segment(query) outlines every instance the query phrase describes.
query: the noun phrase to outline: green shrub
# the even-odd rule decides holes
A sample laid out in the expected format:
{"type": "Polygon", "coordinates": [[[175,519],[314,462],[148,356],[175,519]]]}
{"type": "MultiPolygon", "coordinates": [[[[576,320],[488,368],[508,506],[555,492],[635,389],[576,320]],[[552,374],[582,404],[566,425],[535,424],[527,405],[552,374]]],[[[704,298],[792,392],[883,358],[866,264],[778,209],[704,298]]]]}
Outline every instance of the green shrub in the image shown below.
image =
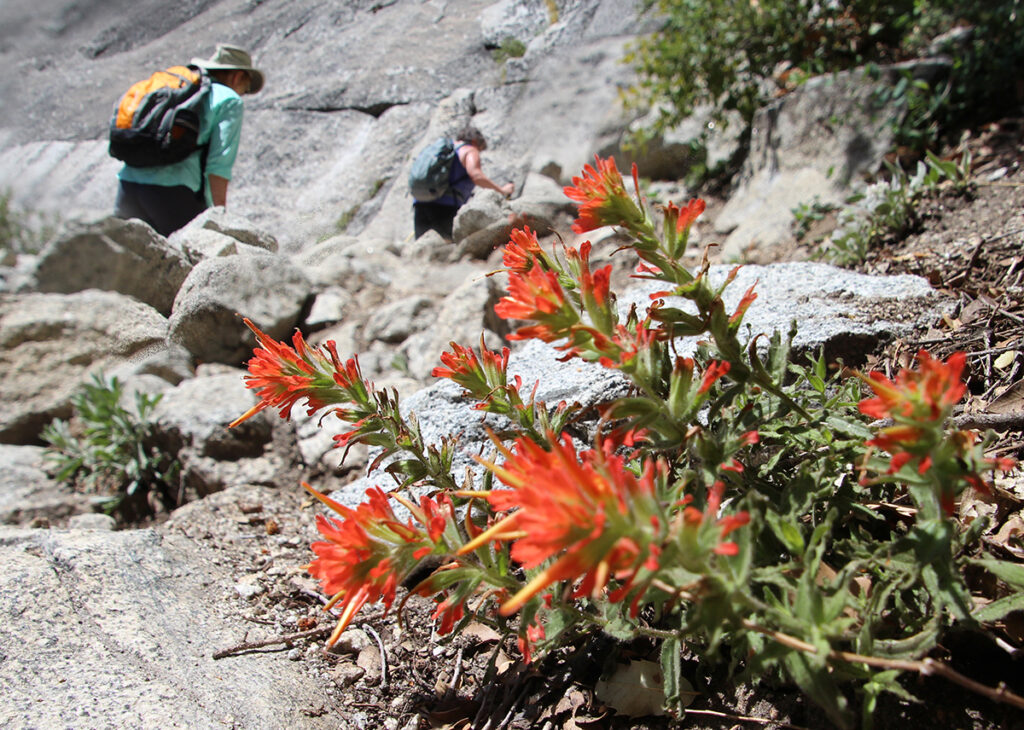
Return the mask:
{"type": "Polygon", "coordinates": [[[135,412],[127,411],[121,404],[123,387],[116,377],[108,381],[101,374],[94,374],[91,381],[72,397],[74,413],[72,421],[55,420],[43,430],[42,437],[49,445],[45,458],[54,466],[56,478],[82,491],[101,495],[104,512],[119,515],[124,521],[134,521],[154,515],[158,505],[169,510],[182,502],[179,476],[180,466],[177,460],[153,447],[153,428],[148,419],[161,397],[135,392],[135,412]]]}
{"type": "Polygon", "coordinates": [[[921,149],[932,144],[940,133],[980,118],[993,118],[1018,102],[1014,94],[1006,94],[1005,79],[1014,79],[1024,56],[1024,14],[1021,0],[954,2],[950,0],[895,0],[881,4],[875,0],[843,0],[826,3],[809,0],[648,0],[644,4],[664,16],[663,28],[637,44],[627,58],[641,76],[628,98],[662,110],[656,128],[669,128],[687,117],[697,104],[711,104],[721,111],[737,109],[746,121],[773,96],[808,77],[867,65],[897,62],[924,55],[933,39],[955,27],[969,28],[943,49],[953,60],[949,77],[933,85],[906,81],[893,92],[907,102],[909,112],[900,123],[900,142],[921,149]]]}

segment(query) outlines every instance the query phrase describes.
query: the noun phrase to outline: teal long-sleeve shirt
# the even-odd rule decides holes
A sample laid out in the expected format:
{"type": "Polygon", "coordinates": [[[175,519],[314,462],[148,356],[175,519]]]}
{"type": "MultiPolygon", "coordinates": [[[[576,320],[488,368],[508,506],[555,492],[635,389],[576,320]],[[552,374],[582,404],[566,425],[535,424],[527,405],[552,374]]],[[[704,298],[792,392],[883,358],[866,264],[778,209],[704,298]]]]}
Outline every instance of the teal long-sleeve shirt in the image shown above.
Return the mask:
{"type": "MultiPolygon", "coordinates": [[[[214,82],[204,102],[200,122],[199,145],[209,144],[206,162],[206,174],[218,176],[229,180],[240,142],[243,114],[243,102],[240,96],[228,86],[214,82]]],[[[142,168],[125,165],[118,174],[120,180],[137,183],[162,186],[186,186],[195,192],[199,191],[203,184],[199,150],[180,162],[163,166],[142,168]]],[[[208,184],[205,189],[207,205],[213,205],[208,184]]]]}

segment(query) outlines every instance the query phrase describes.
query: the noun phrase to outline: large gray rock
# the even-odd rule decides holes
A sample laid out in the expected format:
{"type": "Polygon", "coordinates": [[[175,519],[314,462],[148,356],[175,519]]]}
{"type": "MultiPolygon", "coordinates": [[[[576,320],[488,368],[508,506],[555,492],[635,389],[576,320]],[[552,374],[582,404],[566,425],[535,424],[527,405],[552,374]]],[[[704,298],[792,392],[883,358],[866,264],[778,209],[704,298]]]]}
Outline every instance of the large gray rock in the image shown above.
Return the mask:
{"type": "Polygon", "coordinates": [[[231,256],[203,260],[193,268],[176,296],[170,321],[170,337],[202,361],[238,365],[253,348],[254,338],[241,320],[246,316],[270,336],[279,339],[289,336],[300,320],[301,312],[311,292],[310,283],[302,271],[286,259],[271,253],[249,256],[231,256]]]}
{"type": "Polygon", "coordinates": [[[166,317],[170,314],[175,295],[191,269],[191,265],[182,251],[141,221],[107,218],[101,222],[74,230],[52,242],[40,255],[36,270],[37,290],[50,293],[71,293],[93,288],[113,291],[133,297],[151,306],[166,317]]]}
{"type": "Polygon", "coordinates": [[[184,483],[189,495],[205,495],[235,486],[250,484],[276,485],[296,481],[286,460],[271,448],[276,423],[282,441],[294,445],[294,429],[278,418],[277,411],[262,411],[232,429],[228,425],[258,402],[255,392],[246,388],[242,371],[232,369],[206,374],[203,369],[198,377],[188,380],[165,392],[152,417],[158,442],[165,452],[174,454],[181,464],[184,483]]]}
{"type": "Polygon", "coordinates": [[[188,248],[188,242],[202,232],[212,232],[221,235],[250,247],[254,247],[272,253],[278,253],[278,242],[272,234],[257,227],[248,219],[222,207],[215,207],[206,210],[181,229],[171,234],[170,241],[181,244],[183,248],[188,248]]]}
{"type": "Polygon", "coordinates": [[[557,9],[552,9],[550,4],[542,0],[502,0],[486,8],[480,13],[480,24],[484,43],[491,47],[499,47],[510,40],[514,40],[526,45],[549,25],[557,19],[557,9]]]}
{"type": "MultiPolygon", "coordinates": [[[[753,285],[758,296],[744,317],[740,337],[769,334],[777,330],[785,334],[794,320],[799,326],[793,345],[798,352],[815,353],[822,347],[830,360],[840,358],[850,365],[858,365],[878,342],[907,336],[930,325],[955,303],[950,297],[932,288],[925,278],[910,275],[876,276],[862,274],[820,263],[798,262],[764,266],[750,265],[742,267],[722,296],[727,312],[734,311],[745,292],[753,285]]],[[[624,312],[634,303],[641,312],[650,304],[650,294],[665,288],[656,282],[645,282],[627,290],[619,300],[620,310],[624,312]]],[[[732,266],[712,266],[708,275],[711,286],[721,286],[732,266]]],[[[688,302],[669,297],[666,304],[695,312],[688,302]]],[[[692,343],[679,342],[676,349],[683,354],[692,350],[692,343]]]]}
{"type": "Polygon", "coordinates": [[[127,372],[132,370],[131,363],[143,367],[166,350],[167,320],[150,306],[122,294],[93,290],[66,295],[50,294],[0,295],[0,351],[5,362],[5,375],[0,381],[0,443],[36,443],[41,428],[55,417],[67,418],[70,414],[70,397],[90,373],[124,367],[127,372]]]}
{"type": "Polygon", "coordinates": [[[233,429],[227,426],[257,403],[258,399],[253,391],[245,387],[244,370],[231,371],[207,375],[185,381],[164,393],[152,416],[153,421],[162,439],[174,452],[188,446],[202,455],[228,460],[259,456],[272,437],[272,424],[270,419],[277,412],[261,412],[233,429]]]}
{"type": "Polygon", "coordinates": [[[0,524],[27,525],[36,520],[45,520],[48,524],[55,525],[73,515],[92,512],[88,496],[73,491],[67,485],[54,481],[44,469],[44,448],[34,446],[14,446],[0,443],[0,463],[4,464],[0,472],[0,524]]]}
{"type": "Polygon", "coordinates": [[[337,728],[337,718],[314,710],[331,702],[298,662],[288,662],[283,654],[243,653],[218,662],[211,657],[216,649],[235,645],[249,629],[227,597],[236,577],[217,552],[185,536],[187,529],[168,531],[31,530],[0,527],[0,612],[5,618],[5,635],[19,640],[3,642],[0,681],[5,690],[0,709],[0,725],[13,729],[72,727],[121,729],[158,727],[205,728],[228,726],[271,728],[337,728]]]}
{"type": "MultiPolygon", "coordinates": [[[[892,277],[862,275],[823,264],[798,263],[742,267],[722,298],[728,311],[733,311],[748,288],[757,282],[758,297],[747,312],[741,337],[752,337],[760,333],[788,332],[794,318],[801,325],[794,344],[796,351],[812,354],[823,348],[830,359],[839,357],[852,366],[881,340],[921,331],[954,302],[935,290],[923,278],[907,275],[892,277]]],[[[538,340],[528,340],[511,353],[508,369],[509,377],[520,376],[524,398],[536,385],[536,398],[553,408],[562,402],[587,408],[605,403],[627,394],[629,383],[619,371],[576,358],[564,362],[564,352],[538,340]]],[[[403,400],[403,413],[414,413],[424,437],[431,444],[451,436],[458,436],[453,472],[460,480],[467,470],[480,471],[472,456],[491,448],[485,426],[496,428],[501,420],[473,409],[471,403],[461,397],[461,389],[445,379],[403,400]]],[[[335,499],[351,506],[363,500],[366,487],[387,483],[388,477],[379,470],[332,493],[335,499]]],[[[665,287],[655,282],[644,282],[625,291],[618,300],[622,313],[635,304],[641,313],[651,304],[650,294],[665,287]]],[[[732,267],[712,266],[708,277],[713,286],[722,284],[732,267]]],[[[683,356],[696,350],[697,337],[677,340],[674,350],[683,356]]],[[[668,304],[686,309],[689,303],[669,298],[668,304]]]]}
{"type": "MultiPolygon", "coordinates": [[[[747,130],[738,111],[727,112],[722,120],[715,119],[713,107],[702,106],[697,108],[684,120],[673,127],[657,133],[649,133],[661,110],[655,109],[630,124],[630,132],[644,132],[645,144],[639,147],[621,151],[616,157],[622,171],[627,171],[634,161],[644,178],[677,180],[700,167],[712,172],[728,163],[741,151],[743,134],[747,130]]],[[[602,154],[615,153],[613,149],[602,150],[602,154]]]]}
{"type": "Polygon", "coordinates": [[[908,66],[890,68],[877,80],[868,77],[863,68],[814,78],[791,93],[758,111],[753,119],[750,149],[733,193],[715,220],[716,230],[729,234],[723,246],[723,255],[733,258],[742,256],[747,250],[767,247],[791,238],[792,209],[805,202],[841,203],[866,174],[874,174],[894,144],[894,123],[903,113],[902,104],[879,104],[879,92],[896,81],[904,68],[918,78],[930,79],[943,71],[942,63],[920,62],[908,66]]]}
{"type": "Polygon", "coordinates": [[[365,329],[365,338],[369,341],[378,341],[398,344],[414,333],[430,325],[435,319],[432,312],[434,303],[428,296],[411,296],[397,299],[382,306],[368,318],[365,329]]]}

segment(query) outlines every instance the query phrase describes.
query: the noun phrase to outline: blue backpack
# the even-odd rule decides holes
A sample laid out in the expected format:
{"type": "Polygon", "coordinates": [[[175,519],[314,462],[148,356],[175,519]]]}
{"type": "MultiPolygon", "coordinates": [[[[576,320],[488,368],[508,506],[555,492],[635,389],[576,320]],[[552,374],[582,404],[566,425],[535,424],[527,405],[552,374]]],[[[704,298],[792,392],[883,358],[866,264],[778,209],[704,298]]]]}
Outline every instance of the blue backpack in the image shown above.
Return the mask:
{"type": "Polygon", "coordinates": [[[417,202],[433,202],[450,191],[449,175],[456,153],[454,141],[448,138],[439,138],[424,149],[414,160],[409,176],[410,193],[417,202]]]}

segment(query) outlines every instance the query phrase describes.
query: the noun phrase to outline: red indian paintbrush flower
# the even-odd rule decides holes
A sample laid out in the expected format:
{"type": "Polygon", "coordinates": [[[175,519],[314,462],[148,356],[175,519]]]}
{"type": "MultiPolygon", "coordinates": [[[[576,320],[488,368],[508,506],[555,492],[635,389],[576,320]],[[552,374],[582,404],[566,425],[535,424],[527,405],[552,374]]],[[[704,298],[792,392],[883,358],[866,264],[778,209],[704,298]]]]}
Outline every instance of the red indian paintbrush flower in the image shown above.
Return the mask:
{"type": "Polygon", "coordinates": [[[536,233],[527,226],[522,229],[513,229],[510,234],[510,240],[504,247],[503,264],[509,271],[524,273],[539,264],[544,265],[544,254],[539,244],[536,233]]]}
{"type": "Polygon", "coordinates": [[[566,300],[556,272],[543,270],[539,267],[534,267],[524,273],[510,272],[507,296],[503,297],[495,307],[495,313],[504,319],[536,320],[537,324],[522,327],[508,339],[522,339],[537,338],[549,343],[566,336],[570,328],[579,321],[579,316],[566,300]]]}
{"type": "Polygon", "coordinates": [[[956,352],[943,363],[922,350],[917,355],[917,370],[901,369],[894,381],[877,372],[861,377],[877,395],[859,402],[860,412],[875,418],[891,418],[895,424],[880,429],[867,444],[882,449],[891,455],[886,475],[903,474],[903,479],[914,479],[903,467],[913,467],[919,482],[931,486],[943,512],[950,516],[955,508],[955,499],[965,484],[981,491],[989,491],[990,487],[980,476],[984,471],[995,469],[1006,471],[1016,466],[1012,459],[992,459],[985,457],[976,432],[959,430],[946,434],[946,425],[954,405],[962,399],[967,387],[961,376],[966,363],[964,352],[956,352]]]}
{"type": "MultiPolygon", "coordinates": [[[[627,228],[644,225],[647,221],[643,211],[626,193],[622,177],[617,168],[613,157],[604,160],[595,155],[595,166],[585,165],[582,177],[572,177],[573,186],[568,186],[563,189],[566,196],[579,203],[578,216],[572,227],[574,232],[583,233],[607,225],[619,225],[627,228]]],[[[635,163],[633,169],[634,182],[638,178],[635,163]]]]}
{"type": "Polygon", "coordinates": [[[256,391],[261,401],[229,425],[236,426],[267,407],[279,408],[281,418],[290,418],[292,406],[305,398],[309,415],[329,405],[347,402],[365,403],[369,397],[359,370],[358,362],[354,357],[343,364],[338,356],[334,341],[329,341],[321,348],[310,348],[297,330],[292,339],[292,346],[277,341],[260,330],[248,319],[243,319],[245,323],[255,335],[259,346],[254,351],[254,356],[248,363],[249,374],[245,376],[246,387],[256,391]]]}
{"type": "MultiPolygon", "coordinates": [[[[698,530],[707,522],[713,521],[713,525],[718,528],[719,533],[717,542],[711,550],[716,554],[726,556],[738,555],[739,547],[736,543],[724,540],[729,534],[750,522],[750,517],[748,511],[742,511],[722,517],[717,516],[720,509],[725,488],[725,484],[720,481],[715,481],[708,493],[706,510],[702,512],[694,507],[688,506],[683,510],[682,519],[684,536],[689,540],[696,542],[698,530]]],[[[688,502],[692,499],[688,496],[682,503],[688,502]]]]}
{"type": "Polygon", "coordinates": [[[708,364],[700,387],[697,393],[702,394],[708,391],[714,384],[719,379],[730,371],[732,365],[727,361],[713,361],[708,364]]]}
{"type": "Polygon", "coordinates": [[[966,391],[966,386],[961,379],[966,360],[965,352],[956,352],[944,363],[933,358],[924,350],[920,350],[917,356],[918,370],[901,369],[894,382],[878,372],[872,372],[865,380],[876,394],[875,398],[859,402],[859,410],[866,415],[879,419],[890,417],[898,422],[917,421],[936,421],[944,419],[966,391]]]}
{"type": "Polygon", "coordinates": [[[679,234],[686,231],[706,209],[706,202],[702,199],[691,199],[686,206],[680,208],[671,203],[667,204],[668,211],[676,220],[676,229],[679,234]]]}
{"type": "Polygon", "coordinates": [[[481,337],[480,357],[470,348],[451,342],[451,352],[445,352],[440,357],[444,367],[438,366],[431,371],[432,377],[447,378],[459,385],[477,400],[486,400],[495,388],[505,385],[507,381],[507,369],[510,351],[507,347],[503,348],[500,354],[486,348],[481,337]]]}
{"type": "Polygon", "coordinates": [[[747,310],[753,302],[757,298],[758,294],[754,291],[756,285],[756,281],[746,292],[741,299],[735,311],[729,318],[729,325],[733,328],[738,328],[741,321],[747,310]]]}
{"type": "Polygon", "coordinates": [[[630,583],[641,568],[655,569],[657,550],[652,543],[651,526],[659,522],[649,518],[659,512],[655,498],[655,463],[649,460],[639,478],[625,467],[624,460],[606,448],[577,453],[568,434],[557,441],[552,433],[548,439],[554,444],[550,452],[524,436],[516,441],[511,451],[497,444],[505,459],[502,465],[481,461],[512,490],[490,491],[485,496],[496,511],[516,510],[460,550],[466,553],[493,539],[516,539],[511,548],[511,556],[526,568],[534,568],[551,559],[557,558],[501,607],[501,614],[510,615],[552,583],[583,578],[573,596],[597,595],[612,577],[630,583]]]}
{"type": "Polygon", "coordinates": [[[876,371],[860,377],[871,386],[877,397],[859,402],[859,410],[866,415],[876,418],[893,418],[895,424],[879,430],[875,437],[866,443],[891,453],[892,459],[887,473],[894,474],[913,459],[917,459],[920,474],[926,472],[933,463],[930,453],[943,438],[945,423],[953,407],[964,395],[967,387],[960,378],[967,359],[963,352],[953,353],[945,364],[933,358],[923,349],[917,355],[918,370],[901,369],[894,382],[876,371]]]}
{"type": "MultiPolygon", "coordinates": [[[[440,539],[439,527],[436,523],[437,517],[451,514],[450,503],[439,505],[431,502],[428,533],[414,526],[411,520],[403,522],[396,517],[384,492],[376,486],[367,490],[368,501],[353,509],[340,504],[303,484],[311,494],[344,518],[338,519],[317,515],[317,528],[325,539],[311,545],[316,557],[307,567],[308,573],[320,581],[323,592],[331,597],[324,611],[341,602],[343,609],[337,625],[328,642],[329,646],[335,643],[358,611],[368,602],[382,601],[386,609],[393,603],[398,584],[408,576],[422,557],[434,549],[435,539],[440,539]]],[[[423,514],[413,506],[414,514],[423,514]]]]}

